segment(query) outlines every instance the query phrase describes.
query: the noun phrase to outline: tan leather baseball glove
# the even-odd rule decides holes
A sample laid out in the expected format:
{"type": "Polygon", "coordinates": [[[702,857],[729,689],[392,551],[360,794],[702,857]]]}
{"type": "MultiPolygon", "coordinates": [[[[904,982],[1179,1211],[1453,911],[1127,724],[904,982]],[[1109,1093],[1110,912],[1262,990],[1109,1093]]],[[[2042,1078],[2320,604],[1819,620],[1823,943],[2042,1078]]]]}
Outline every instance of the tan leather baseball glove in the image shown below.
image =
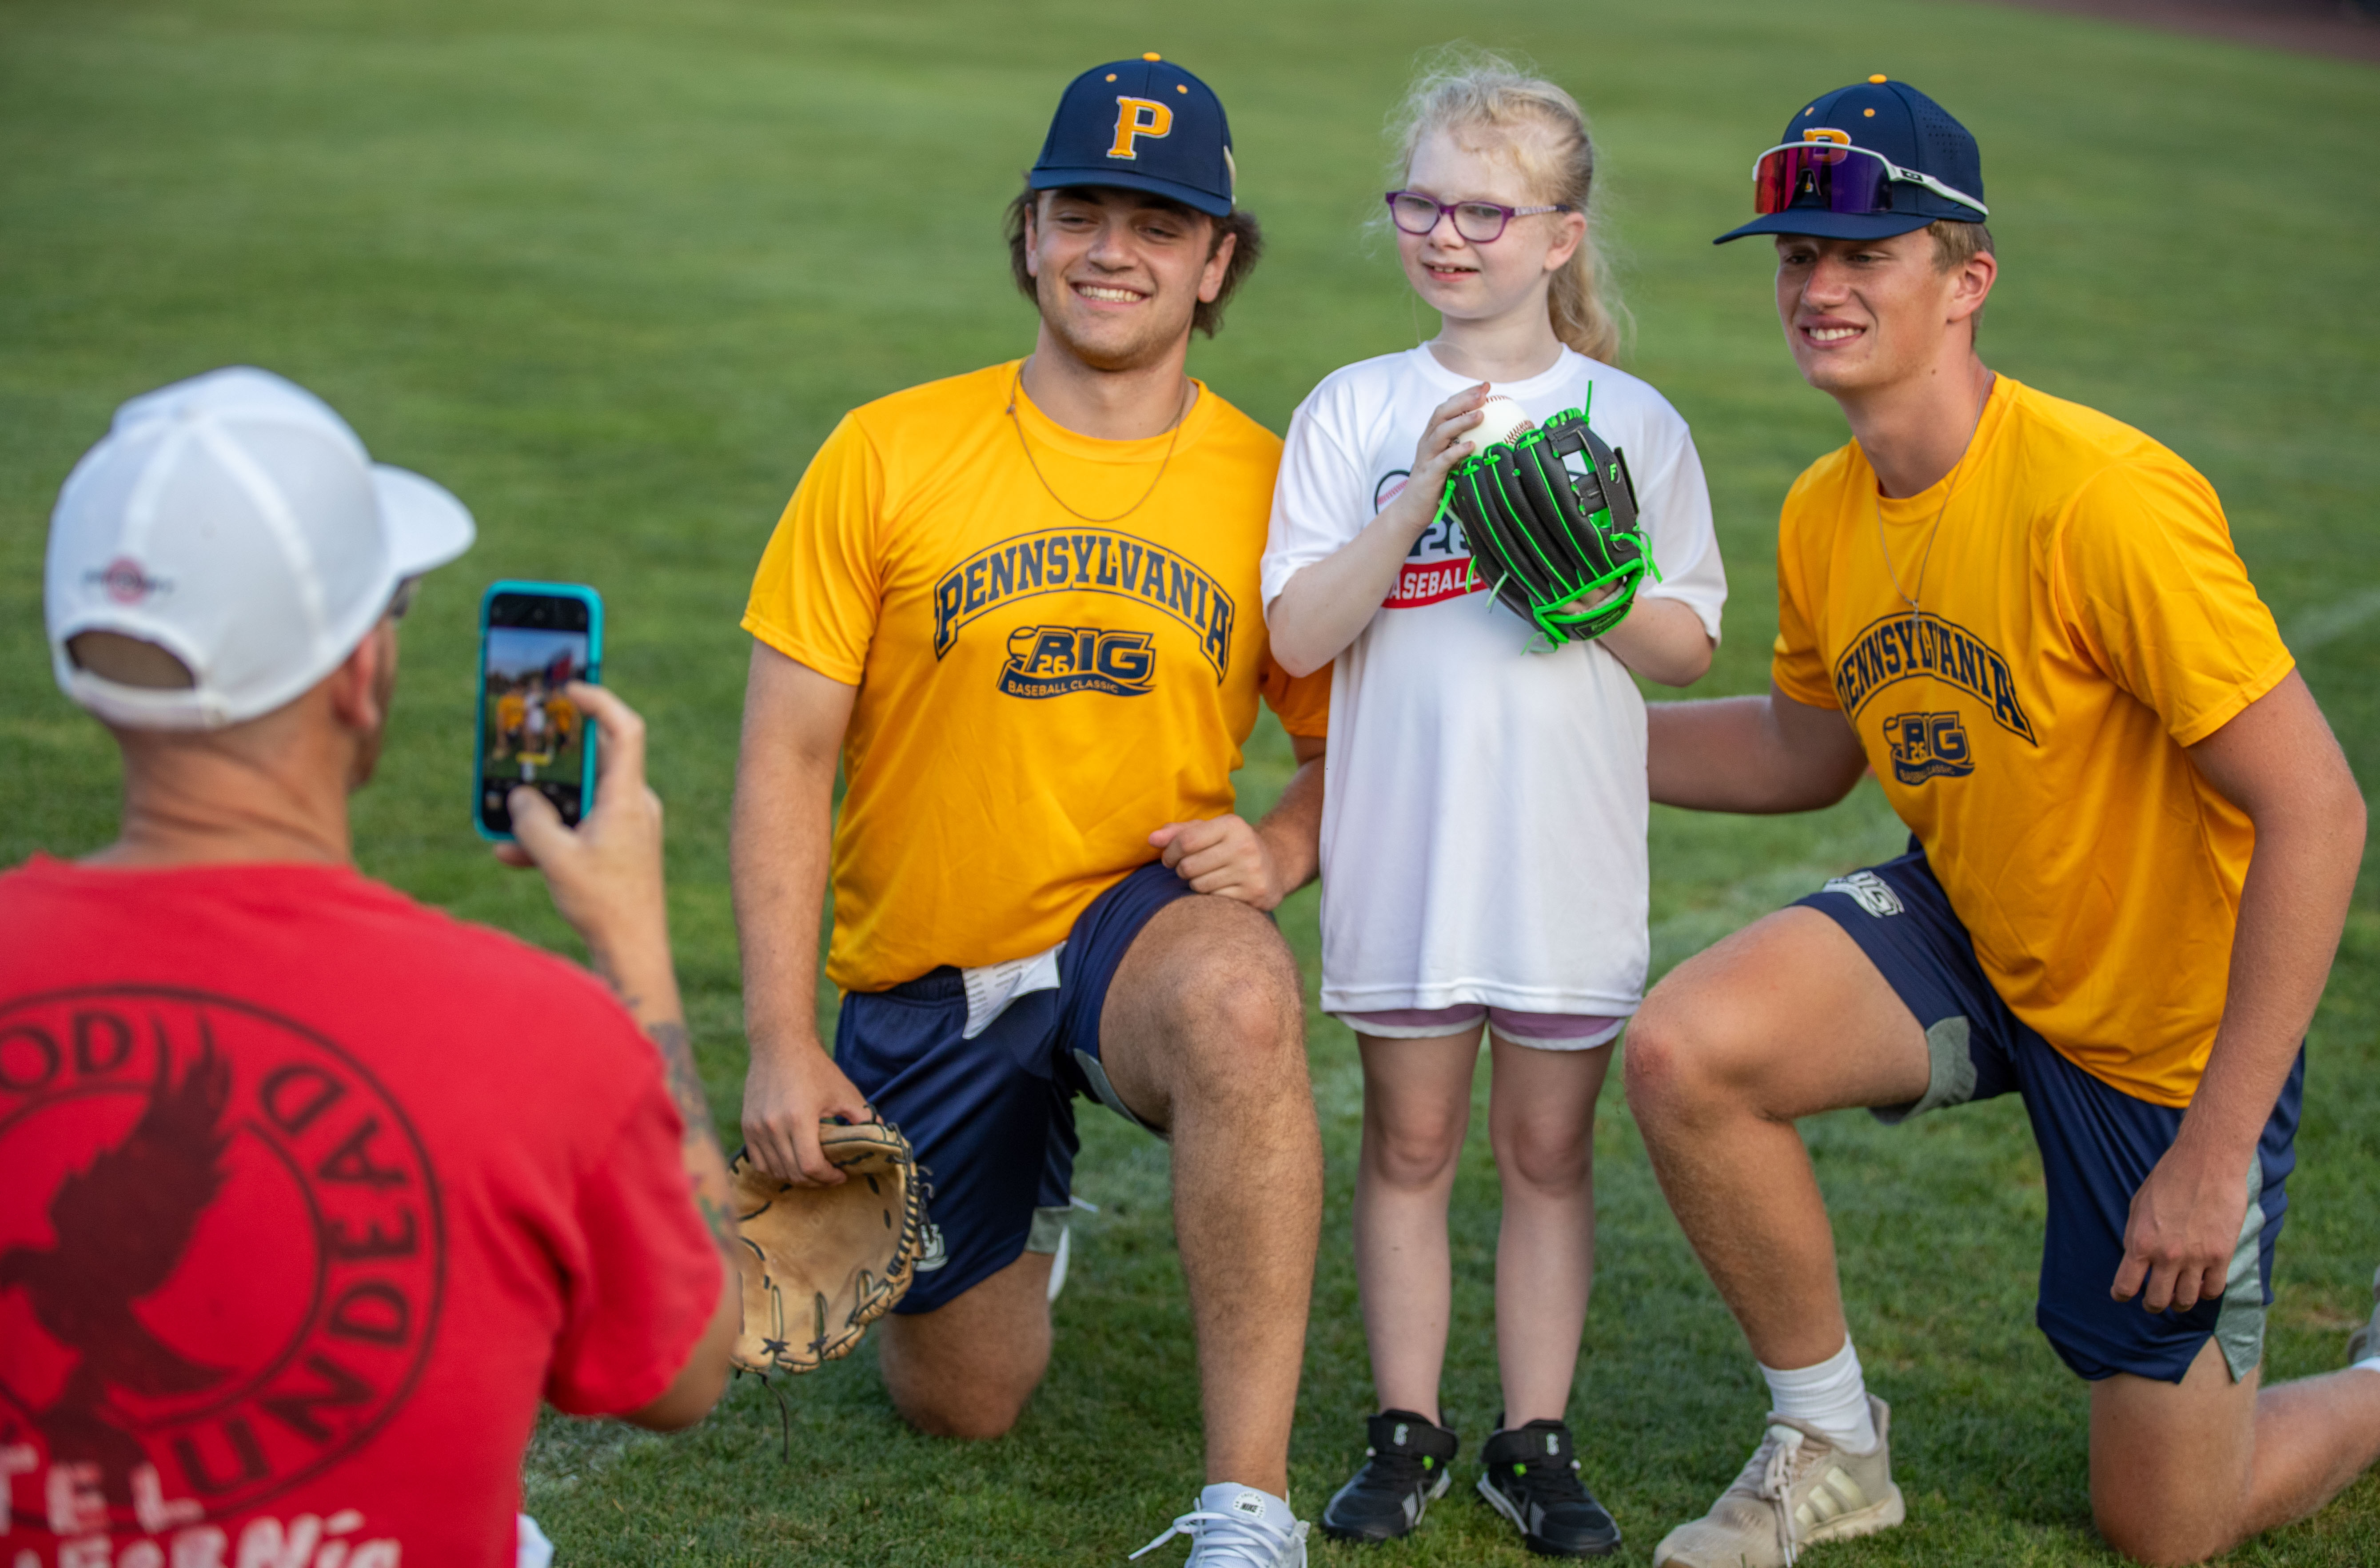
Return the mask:
{"type": "Polygon", "coordinates": [[[731,1356],[735,1366],[757,1373],[808,1371],[852,1351],[869,1324],[897,1304],[913,1282],[923,1221],[923,1187],[908,1141],[891,1124],[826,1123],[820,1127],[821,1149],[848,1179],[834,1186],[796,1186],[761,1170],[740,1149],[730,1166],[738,1234],[745,1246],[742,1327],[731,1356]]]}

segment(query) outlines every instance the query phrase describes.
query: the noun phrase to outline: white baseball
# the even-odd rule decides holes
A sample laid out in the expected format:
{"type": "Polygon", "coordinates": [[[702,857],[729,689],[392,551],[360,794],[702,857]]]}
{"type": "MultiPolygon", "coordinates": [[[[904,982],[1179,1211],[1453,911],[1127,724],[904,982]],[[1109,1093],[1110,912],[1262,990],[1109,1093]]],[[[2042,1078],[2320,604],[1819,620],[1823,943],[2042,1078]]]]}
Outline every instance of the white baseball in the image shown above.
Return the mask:
{"type": "Polygon", "coordinates": [[[1509,444],[1536,426],[1515,400],[1500,395],[1489,395],[1481,407],[1481,421],[1462,434],[1470,444],[1474,454],[1484,452],[1491,444],[1509,444]]]}

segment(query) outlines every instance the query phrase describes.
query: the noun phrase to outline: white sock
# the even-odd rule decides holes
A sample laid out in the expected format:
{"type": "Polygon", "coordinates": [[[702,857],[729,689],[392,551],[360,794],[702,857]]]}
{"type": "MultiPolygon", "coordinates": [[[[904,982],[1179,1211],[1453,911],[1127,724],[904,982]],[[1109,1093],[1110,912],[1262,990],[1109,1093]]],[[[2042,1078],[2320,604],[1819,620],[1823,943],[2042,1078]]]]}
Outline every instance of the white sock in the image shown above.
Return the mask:
{"type": "Polygon", "coordinates": [[[1878,1440],[1856,1352],[1848,1337],[1841,1350],[1825,1362],[1803,1368],[1780,1369],[1758,1364],[1770,1391],[1773,1411],[1803,1422],[1842,1448],[1860,1454],[1874,1451],[1878,1440]]]}
{"type": "Polygon", "coordinates": [[[2352,1364],[2349,1369],[2363,1369],[2380,1372],[2380,1355],[2374,1355],[2352,1364]]]}

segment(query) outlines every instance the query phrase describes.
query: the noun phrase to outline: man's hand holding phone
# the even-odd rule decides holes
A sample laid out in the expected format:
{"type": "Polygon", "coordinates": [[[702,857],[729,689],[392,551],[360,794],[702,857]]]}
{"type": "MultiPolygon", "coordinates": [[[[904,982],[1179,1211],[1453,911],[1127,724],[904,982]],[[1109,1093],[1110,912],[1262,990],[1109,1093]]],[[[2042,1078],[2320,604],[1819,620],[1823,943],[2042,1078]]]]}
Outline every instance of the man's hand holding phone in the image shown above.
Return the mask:
{"type": "Polygon", "coordinates": [[[645,778],[645,723],[628,705],[602,687],[572,681],[564,692],[601,730],[594,807],[573,830],[538,790],[516,785],[507,800],[516,839],[495,846],[495,857],[508,865],[541,870],[561,916],[588,945],[590,960],[640,1017],[654,1013],[675,1016],[677,997],[668,942],[662,855],[663,807],[645,778]]]}

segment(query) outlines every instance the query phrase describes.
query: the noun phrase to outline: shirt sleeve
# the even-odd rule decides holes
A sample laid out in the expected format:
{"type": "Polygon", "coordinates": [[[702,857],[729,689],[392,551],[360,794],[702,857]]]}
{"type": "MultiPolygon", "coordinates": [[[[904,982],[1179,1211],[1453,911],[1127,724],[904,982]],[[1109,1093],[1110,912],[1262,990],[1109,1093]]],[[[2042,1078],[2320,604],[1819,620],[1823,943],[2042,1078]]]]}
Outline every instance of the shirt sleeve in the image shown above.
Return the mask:
{"type": "Polygon", "coordinates": [[[2124,464],[2106,470],[2080,492],[2058,535],[2050,565],[2058,604],[2089,655],[2116,684],[2157,712],[2175,742],[2187,747],[2204,739],[2278,683],[2294,662],[2233,545],[2219,502],[2203,477],[2178,466],[2124,464]]]}
{"type": "Polygon", "coordinates": [[[578,1180],[568,1234],[554,1239],[564,1283],[564,1316],[548,1372],[546,1397],[557,1409],[577,1416],[621,1415],[643,1407],[664,1393],[684,1367],[711,1319],[726,1283],[720,1252],[698,1212],[682,1150],[684,1126],[656,1069],[611,1137],[598,1146],[578,1180]]]}
{"type": "Polygon", "coordinates": [[[876,546],[887,487],[882,457],[854,417],[846,416],[819,450],[786,507],[763,553],[741,626],[756,638],[832,679],[854,686],[861,681],[881,603],[881,562],[876,546]]]}
{"type": "Polygon", "coordinates": [[[1639,599],[1676,599],[1692,608],[1715,643],[1719,637],[1727,587],[1725,570],[1716,537],[1706,480],[1697,452],[1682,419],[1671,413],[1675,436],[1655,454],[1660,460],[1646,480],[1637,480],[1641,527],[1645,533],[1660,577],[1639,588],[1639,599]]]}
{"type": "Polygon", "coordinates": [[[1293,413],[1277,479],[1266,553],[1262,561],[1261,595],[1268,611],[1294,573],[1336,553],[1358,535],[1373,515],[1364,470],[1333,426],[1343,413],[1328,383],[1293,413]]]}
{"type": "Polygon", "coordinates": [[[1328,735],[1331,685],[1330,664],[1304,677],[1293,677],[1273,661],[1268,650],[1259,666],[1259,689],[1267,704],[1271,707],[1288,735],[1307,738],[1324,738],[1328,735]]]}
{"type": "Polygon", "coordinates": [[[1780,514],[1778,552],[1779,631],[1773,646],[1771,679],[1791,699],[1810,707],[1836,710],[1840,707],[1811,614],[1811,585],[1805,580],[1800,538],[1806,530],[1797,520],[1807,504],[1803,495],[1809,481],[1806,473],[1790,491],[1780,514]]]}

